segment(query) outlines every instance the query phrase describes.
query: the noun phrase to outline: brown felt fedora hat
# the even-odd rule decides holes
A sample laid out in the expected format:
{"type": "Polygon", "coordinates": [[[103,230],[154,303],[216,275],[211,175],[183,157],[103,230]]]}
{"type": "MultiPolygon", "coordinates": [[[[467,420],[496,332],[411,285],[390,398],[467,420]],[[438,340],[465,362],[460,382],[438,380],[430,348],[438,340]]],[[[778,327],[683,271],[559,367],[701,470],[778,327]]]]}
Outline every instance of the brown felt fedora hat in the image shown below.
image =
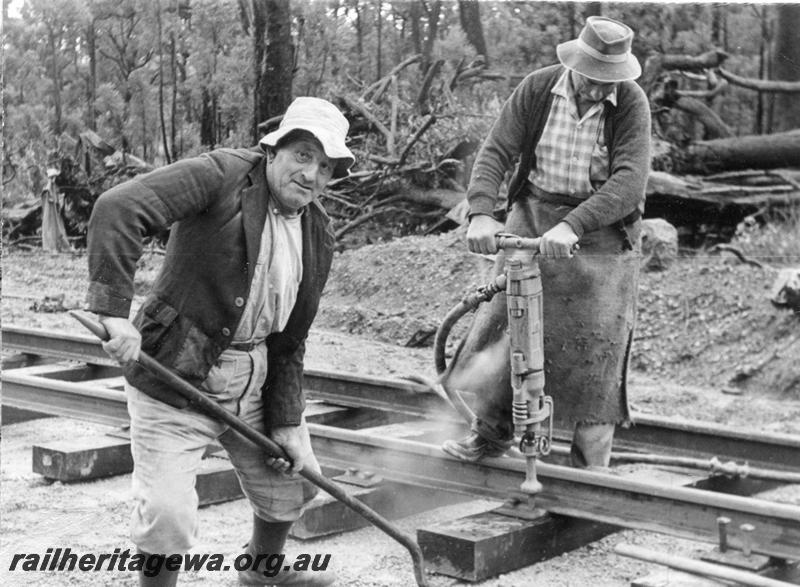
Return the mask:
{"type": "Polygon", "coordinates": [[[578,38],[558,45],[557,55],[561,63],[567,68],[595,81],[608,83],[637,79],[641,74],[641,67],[637,59],[631,52],[631,46],[634,33],[627,25],[609,18],[597,16],[587,17],[586,23],[578,38]]]}

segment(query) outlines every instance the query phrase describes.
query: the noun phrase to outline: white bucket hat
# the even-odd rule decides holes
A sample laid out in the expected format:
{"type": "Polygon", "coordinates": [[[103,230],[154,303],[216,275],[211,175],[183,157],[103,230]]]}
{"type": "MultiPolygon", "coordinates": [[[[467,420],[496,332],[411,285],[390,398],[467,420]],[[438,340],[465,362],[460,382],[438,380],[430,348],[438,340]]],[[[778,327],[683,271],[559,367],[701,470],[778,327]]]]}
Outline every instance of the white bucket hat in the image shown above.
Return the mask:
{"type": "Polygon", "coordinates": [[[587,18],[586,23],[578,39],[559,44],[557,48],[557,56],[564,66],[590,79],[601,82],[618,82],[636,79],[641,75],[641,67],[637,59],[630,51],[634,34],[630,28],[621,22],[605,17],[592,16],[587,18]]]}
{"type": "Polygon", "coordinates": [[[326,155],[337,162],[334,172],[333,178],[345,177],[349,175],[349,168],[355,163],[355,157],[345,144],[345,140],[349,127],[349,123],[339,109],[327,100],[313,97],[298,97],[289,105],[277,129],[264,136],[259,142],[262,149],[269,147],[275,147],[282,138],[294,130],[303,130],[309,132],[317,138],[321,144],[326,155]]]}

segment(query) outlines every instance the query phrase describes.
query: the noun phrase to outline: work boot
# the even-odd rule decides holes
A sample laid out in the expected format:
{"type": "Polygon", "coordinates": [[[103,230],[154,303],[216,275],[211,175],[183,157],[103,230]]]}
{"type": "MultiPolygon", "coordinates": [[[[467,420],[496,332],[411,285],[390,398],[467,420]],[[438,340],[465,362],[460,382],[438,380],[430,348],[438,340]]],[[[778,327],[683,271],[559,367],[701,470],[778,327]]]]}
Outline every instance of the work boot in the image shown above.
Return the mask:
{"type": "Polygon", "coordinates": [[[448,440],[443,443],[441,447],[443,451],[463,461],[471,462],[475,462],[485,457],[499,457],[504,455],[507,450],[511,447],[512,441],[492,441],[485,438],[474,432],[472,432],[466,437],[460,440],[448,440]]]}
{"type": "Polygon", "coordinates": [[[288,586],[321,587],[332,585],[335,581],[335,576],[333,572],[328,570],[294,570],[292,563],[295,559],[286,555],[284,560],[280,562],[281,566],[278,570],[274,566],[278,560],[275,556],[284,554],[284,546],[293,522],[267,522],[254,515],[253,533],[246,552],[255,560],[259,553],[265,557],[256,568],[239,571],[239,583],[243,585],[266,586],[288,586]]]}
{"type": "MultiPolygon", "coordinates": [[[[148,576],[143,569],[139,571],[139,587],[176,587],[178,578],[179,571],[170,571],[162,567],[159,572],[154,576],[148,576]]],[[[137,550],[137,554],[142,554],[149,558],[153,556],[160,556],[137,550]]],[[[149,567],[146,563],[145,568],[149,567]]]]}

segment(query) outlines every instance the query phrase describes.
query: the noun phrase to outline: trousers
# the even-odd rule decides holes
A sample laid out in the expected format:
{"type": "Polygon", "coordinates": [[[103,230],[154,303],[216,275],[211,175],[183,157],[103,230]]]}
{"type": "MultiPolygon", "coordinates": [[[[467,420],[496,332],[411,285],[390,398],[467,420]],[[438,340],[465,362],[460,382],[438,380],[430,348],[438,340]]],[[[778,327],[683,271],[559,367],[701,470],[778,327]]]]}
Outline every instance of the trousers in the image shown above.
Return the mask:
{"type": "MultiPolygon", "coordinates": [[[[298,475],[290,476],[275,470],[266,463],[264,450],[225,425],[190,408],[178,409],[150,397],[141,390],[126,384],[134,471],[132,477],[134,507],[131,519],[131,539],[143,552],[170,554],[187,552],[196,542],[199,528],[198,497],[195,487],[196,477],[208,445],[216,440],[227,451],[244,493],[256,516],[268,522],[290,522],[298,519],[304,507],[317,494],[317,487],[298,475]]],[[[248,352],[229,349],[224,352],[200,388],[223,407],[256,429],[266,434],[261,388],[267,375],[266,345],[262,344],[248,352]]],[[[313,457],[307,467],[319,471],[319,463],[313,457]]],[[[310,453],[310,440],[304,420],[302,426],[310,453]]]]}

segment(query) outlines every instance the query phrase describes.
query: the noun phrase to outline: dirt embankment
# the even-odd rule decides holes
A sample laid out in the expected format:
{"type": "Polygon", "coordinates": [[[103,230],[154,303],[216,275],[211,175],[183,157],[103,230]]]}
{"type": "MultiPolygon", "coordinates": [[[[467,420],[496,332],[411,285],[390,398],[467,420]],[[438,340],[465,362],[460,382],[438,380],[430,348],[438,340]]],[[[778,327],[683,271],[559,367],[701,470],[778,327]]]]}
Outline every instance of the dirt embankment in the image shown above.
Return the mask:
{"type": "MultiPolygon", "coordinates": [[[[683,256],[666,271],[642,273],[632,368],[635,373],[669,381],[727,391],[766,390],[773,398],[800,399],[800,377],[795,364],[800,357],[800,315],[772,306],[767,297],[777,274],[776,267],[757,268],[743,263],[731,254],[683,256]]],[[[436,328],[450,309],[468,292],[487,281],[490,262],[465,252],[462,233],[458,231],[437,237],[408,238],[381,245],[372,245],[337,256],[317,324],[402,345],[436,328]]]]}

